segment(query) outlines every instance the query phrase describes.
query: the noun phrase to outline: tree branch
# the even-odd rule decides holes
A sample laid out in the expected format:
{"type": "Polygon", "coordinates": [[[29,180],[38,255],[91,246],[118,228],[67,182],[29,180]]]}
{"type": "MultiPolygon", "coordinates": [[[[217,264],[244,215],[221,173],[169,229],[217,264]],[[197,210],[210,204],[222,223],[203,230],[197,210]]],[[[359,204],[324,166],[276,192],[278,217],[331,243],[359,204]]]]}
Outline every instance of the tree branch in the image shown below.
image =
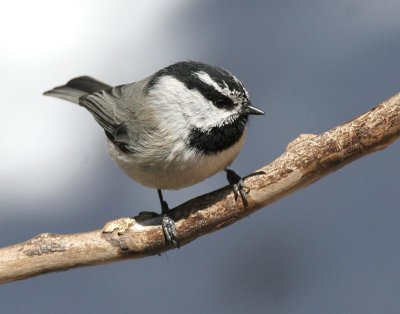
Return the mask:
{"type": "MultiPolygon", "coordinates": [[[[356,159],[386,147],[400,136],[400,93],[357,118],[319,135],[301,135],[289,145],[284,153],[274,161],[245,179],[245,184],[250,190],[248,197],[248,206],[244,206],[240,199],[236,201],[230,188],[226,187],[195,198],[173,209],[171,214],[175,221],[179,240],[182,245],[188,243],[201,236],[227,226],[279,199],[312,183],[356,159]]],[[[142,215],[132,218],[123,218],[107,223],[103,229],[82,233],[65,235],[45,233],[19,244],[0,249],[0,283],[4,283],[27,278],[49,272],[65,270],[76,267],[100,264],[131,258],[138,258],[160,253],[167,250],[160,224],[160,217],[148,217],[142,215]]]]}

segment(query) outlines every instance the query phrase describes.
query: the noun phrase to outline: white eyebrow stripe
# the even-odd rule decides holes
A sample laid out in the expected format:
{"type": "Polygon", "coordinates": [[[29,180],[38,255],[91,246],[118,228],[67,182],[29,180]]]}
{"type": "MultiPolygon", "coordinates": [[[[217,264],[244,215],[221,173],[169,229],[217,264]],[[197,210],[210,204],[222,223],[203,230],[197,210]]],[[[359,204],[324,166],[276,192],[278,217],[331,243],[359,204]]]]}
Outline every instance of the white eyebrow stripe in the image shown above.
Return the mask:
{"type": "MultiPolygon", "coordinates": [[[[214,87],[217,91],[226,96],[231,98],[231,92],[226,82],[222,81],[224,85],[224,88],[221,88],[221,86],[211,78],[209,74],[203,71],[200,71],[196,72],[192,72],[192,74],[197,76],[200,80],[210,86],[214,87]]],[[[243,89],[244,91],[245,97],[249,98],[248,91],[244,88],[242,83],[233,75],[232,76],[243,89]]]]}
{"type": "Polygon", "coordinates": [[[200,72],[193,72],[193,74],[197,76],[201,81],[213,87],[219,92],[222,94],[226,95],[228,91],[227,84],[223,81],[225,86],[227,86],[223,89],[221,88],[219,84],[214,81],[210,76],[209,74],[203,71],[198,71],[200,72]]]}

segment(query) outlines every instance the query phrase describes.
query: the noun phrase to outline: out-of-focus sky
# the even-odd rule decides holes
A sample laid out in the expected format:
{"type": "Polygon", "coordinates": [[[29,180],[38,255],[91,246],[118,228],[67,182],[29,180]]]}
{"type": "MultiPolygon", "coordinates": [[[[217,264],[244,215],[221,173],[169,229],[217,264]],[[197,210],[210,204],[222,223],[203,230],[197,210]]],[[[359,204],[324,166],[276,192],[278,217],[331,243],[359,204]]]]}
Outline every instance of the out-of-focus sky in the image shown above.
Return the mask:
{"type": "MultiPolygon", "coordinates": [[[[255,104],[267,113],[262,117],[255,117],[250,121],[246,145],[232,167],[243,176],[279,156],[289,141],[301,133],[319,133],[357,116],[400,90],[400,2],[392,0],[286,1],[74,1],[62,2],[38,1],[0,1],[0,110],[0,247],[25,240],[41,232],[67,233],[80,232],[101,227],[107,220],[133,215],[142,210],[159,210],[156,192],[133,182],[120,171],[107,154],[105,136],[89,113],[76,105],[40,95],[43,91],[65,82],[72,77],[87,74],[113,85],[132,82],[176,61],[191,59],[222,66],[232,71],[245,84],[255,104]]],[[[387,149],[352,163],[345,168],[230,227],[197,240],[181,249],[159,256],[48,275],[0,286],[0,308],[3,313],[221,313],[398,313],[400,306],[399,200],[399,142],[387,149]]],[[[171,206],[226,184],[224,175],[220,174],[195,186],[179,191],[166,192],[165,196],[171,206]]]]}

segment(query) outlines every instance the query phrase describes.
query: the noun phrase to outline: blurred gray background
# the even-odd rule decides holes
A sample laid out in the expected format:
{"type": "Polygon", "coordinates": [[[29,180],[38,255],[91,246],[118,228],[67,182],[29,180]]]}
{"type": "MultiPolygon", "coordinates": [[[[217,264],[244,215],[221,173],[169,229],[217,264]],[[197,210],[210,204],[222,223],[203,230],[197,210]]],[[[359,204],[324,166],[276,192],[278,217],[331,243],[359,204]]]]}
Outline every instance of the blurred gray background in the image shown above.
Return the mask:
{"type": "MultiPolygon", "coordinates": [[[[68,233],[81,232],[101,227],[107,220],[134,215],[140,210],[159,210],[156,192],[132,181],[121,172],[107,154],[104,133],[87,111],[70,103],[42,96],[42,92],[78,75],[87,74],[114,85],[135,81],[173,62],[190,59],[222,66],[232,71],[244,82],[252,97],[254,104],[266,111],[266,116],[250,120],[247,143],[232,167],[239,173],[247,174],[280,155],[289,141],[301,133],[319,133],[357,116],[400,90],[400,2],[395,0],[367,1],[363,0],[313,1],[94,1],[0,1],[0,89],[1,93],[0,156],[0,247],[25,240],[41,232],[68,233]]],[[[164,255],[47,275],[0,286],[0,313],[342,313],[400,313],[399,190],[399,142],[387,149],[356,161],[313,185],[272,205],[231,226],[164,255]]],[[[226,184],[224,175],[220,174],[195,186],[179,191],[166,192],[167,201],[172,206],[226,184]]]]}

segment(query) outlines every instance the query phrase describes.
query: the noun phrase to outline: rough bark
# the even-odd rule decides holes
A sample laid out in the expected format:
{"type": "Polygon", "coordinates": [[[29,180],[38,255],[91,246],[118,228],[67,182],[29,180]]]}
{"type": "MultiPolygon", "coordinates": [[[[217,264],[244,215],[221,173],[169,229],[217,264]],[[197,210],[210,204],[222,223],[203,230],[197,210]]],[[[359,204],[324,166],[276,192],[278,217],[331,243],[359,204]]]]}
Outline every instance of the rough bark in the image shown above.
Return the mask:
{"type": "MultiPolygon", "coordinates": [[[[289,144],[285,152],[278,158],[245,179],[245,184],[249,189],[247,207],[240,199],[236,200],[230,188],[226,187],[195,198],[173,209],[171,214],[176,222],[177,232],[181,246],[201,236],[227,226],[279,199],[312,183],[356,159],[386,147],[400,136],[400,93],[362,115],[350,121],[319,135],[301,135],[289,144]]],[[[65,270],[76,267],[100,264],[131,258],[137,258],[161,253],[170,248],[166,246],[160,224],[160,217],[147,217],[144,215],[133,218],[123,218],[107,223],[103,229],[83,233],[66,235],[44,233],[24,242],[0,249],[0,284],[27,278],[49,272],[65,270]]]]}

